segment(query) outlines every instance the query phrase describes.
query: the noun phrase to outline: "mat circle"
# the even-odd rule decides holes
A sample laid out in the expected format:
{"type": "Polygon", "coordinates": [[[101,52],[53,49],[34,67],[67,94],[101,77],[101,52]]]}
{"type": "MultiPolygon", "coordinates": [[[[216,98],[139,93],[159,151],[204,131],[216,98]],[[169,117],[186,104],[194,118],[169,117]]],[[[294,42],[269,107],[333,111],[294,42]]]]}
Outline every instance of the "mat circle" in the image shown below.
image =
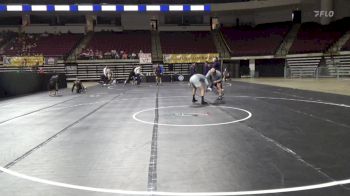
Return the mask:
{"type": "MultiPolygon", "coordinates": [[[[164,126],[183,127],[194,127],[215,126],[231,124],[244,121],[247,120],[252,117],[252,113],[244,109],[239,108],[235,107],[225,106],[207,106],[209,107],[220,108],[224,108],[236,110],[241,111],[247,114],[245,117],[237,120],[227,121],[228,122],[215,123],[195,124],[179,124],[161,123],[157,123],[149,121],[142,120],[139,118],[137,116],[142,113],[150,111],[153,111],[157,108],[150,108],[139,111],[133,114],[133,119],[139,122],[146,124],[164,126]]],[[[188,105],[185,105],[181,106],[174,106],[158,107],[158,110],[173,108],[178,108],[191,107],[188,105]]]]}

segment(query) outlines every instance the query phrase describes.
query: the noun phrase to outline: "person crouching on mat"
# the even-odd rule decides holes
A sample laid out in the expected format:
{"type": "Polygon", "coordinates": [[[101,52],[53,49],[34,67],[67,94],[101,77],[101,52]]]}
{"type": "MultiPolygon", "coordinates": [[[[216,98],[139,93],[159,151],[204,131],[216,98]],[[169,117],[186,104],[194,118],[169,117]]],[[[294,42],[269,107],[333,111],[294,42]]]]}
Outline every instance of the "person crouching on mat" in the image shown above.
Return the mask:
{"type": "Polygon", "coordinates": [[[53,74],[49,80],[48,89],[49,87],[49,96],[56,96],[58,92],[58,77],[60,77],[56,74],[54,74],[54,76],[53,74]]]}
{"type": "Polygon", "coordinates": [[[80,93],[79,94],[85,90],[85,88],[81,81],[78,79],[76,79],[73,83],[73,85],[71,90],[73,93],[74,89],[75,87],[76,89],[76,93],[80,93]]]}
{"type": "Polygon", "coordinates": [[[204,101],[204,97],[206,90],[209,85],[209,83],[207,79],[204,75],[200,74],[195,74],[193,75],[192,75],[189,81],[191,86],[193,87],[192,91],[193,99],[192,97],[192,102],[197,102],[197,100],[195,98],[197,88],[200,88],[201,104],[204,105],[208,103],[204,101]]]}
{"type": "Polygon", "coordinates": [[[110,83],[112,79],[113,74],[111,70],[108,66],[105,66],[104,70],[103,68],[103,73],[100,78],[102,83],[102,84],[106,85],[110,83]]]}
{"type": "Polygon", "coordinates": [[[107,76],[107,71],[108,67],[106,65],[103,70],[103,74],[100,76],[101,84],[107,84],[108,79],[107,76]]]}
{"type": "Polygon", "coordinates": [[[215,69],[216,68],[211,68],[207,74],[206,77],[207,78],[211,88],[214,87],[217,89],[219,95],[218,100],[222,100],[223,96],[223,89],[222,80],[222,76],[221,72],[215,69]]]}
{"type": "Polygon", "coordinates": [[[129,82],[134,80],[135,74],[134,69],[136,68],[132,68],[131,72],[129,73],[128,78],[124,81],[124,85],[125,85],[129,82]]]}

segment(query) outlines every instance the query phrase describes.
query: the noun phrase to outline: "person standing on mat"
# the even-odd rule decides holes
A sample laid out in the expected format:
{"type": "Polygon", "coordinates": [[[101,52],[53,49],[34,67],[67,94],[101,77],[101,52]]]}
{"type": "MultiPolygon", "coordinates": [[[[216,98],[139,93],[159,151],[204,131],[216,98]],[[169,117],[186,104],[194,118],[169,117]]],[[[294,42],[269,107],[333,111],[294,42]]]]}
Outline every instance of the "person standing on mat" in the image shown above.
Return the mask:
{"type": "Polygon", "coordinates": [[[230,74],[227,69],[226,67],[223,72],[223,81],[225,82],[230,78],[230,74]]]}
{"type": "Polygon", "coordinates": [[[213,60],[213,68],[215,68],[217,70],[221,70],[221,64],[218,58],[219,57],[215,57],[213,60]]]}
{"type": "Polygon", "coordinates": [[[191,76],[195,74],[196,74],[197,70],[196,69],[196,63],[192,63],[190,67],[190,76],[191,76]]]}
{"type": "Polygon", "coordinates": [[[160,81],[160,85],[162,82],[162,77],[165,71],[164,66],[165,65],[161,64],[159,65],[160,69],[160,76],[161,74],[160,81]]]}
{"type": "Polygon", "coordinates": [[[102,84],[107,85],[109,81],[108,82],[109,78],[108,80],[108,76],[110,69],[107,67],[109,66],[105,66],[103,70],[103,73],[100,78],[101,78],[102,84]]]}
{"type": "Polygon", "coordinates": [[[137,83],[137,85],[140,85],[141,81],[141,74],[142,76],[141,70],[141,66],[137,66],[134,70],[135,76],[137,83]]]}
{"type": "Polygon", "coordinates": [[[161,68],[159,64],[157,64],[154,70],[154,73],[156,77],[156,84],[157,86],[162,83],[161,75],[162,73],[161,68]]]}
{"type": "Polygon", "coordinates": [[[210,88],[216,87],[214,88],[216,88],[219,95],[218,100],[222,100],[223,96],[223,89],[222,80],[222,76],[221,72],[215,69],[216,68],[211,68],[207,74],[206,77],[208,80],[210,88]]]}
{"type": "Polygon", "coordinates": [[[195,98],[197,88],[201,89],[200,90],[201,102],[202,105],[204,105],[208,103],[204,101],[204,97],[206,90],[209,85],[208,79],[203,75],[201,74],[195,74],[193,75],[192,75],[189,81],[191,86],[192,86],[192,96],[193,94],[192,102],[197,102],[197,100],[195,98]]]}
{"type": "Polygon", "coordinates": [[[106,84],[110,84],[112,80],[113,76],[113,72],[112,71],[108,66],[106,70],[106,76],[105,74],[106,78],[106,84]]]}
{"type": "Polygon", "coordinates": [[[58,92],[58,77],[60,77],[56,74],[54,74],[54,76],[53,74],[49,80],[49,86],[48,84],[49,92],[49,96],[56,96],[58,92]]]}

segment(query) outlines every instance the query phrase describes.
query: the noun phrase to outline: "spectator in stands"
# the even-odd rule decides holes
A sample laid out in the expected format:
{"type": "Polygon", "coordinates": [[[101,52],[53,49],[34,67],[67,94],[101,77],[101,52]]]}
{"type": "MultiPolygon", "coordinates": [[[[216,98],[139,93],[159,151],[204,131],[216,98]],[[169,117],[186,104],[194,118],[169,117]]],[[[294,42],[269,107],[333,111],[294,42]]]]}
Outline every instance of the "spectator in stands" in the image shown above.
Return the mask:
{"type": "Polygon", "coordinates": [[[100,52],[96,49],[93,56],[93,59],[98,59],[99,53],[100,52]]]}
{"type": "Polygon", "coordinates": [[[89,59],[89,50],[88,49],[84,49],[80,55],[79,56],[80,58],[85,59],[89,59]]]}
{"type": "Polygon", "coordinates": [[[110,52],[111,58],[116,59],[118,59],[116,57],[117,53],[116,50],[111,50],[110,52]]]}
{"type": "Polygon", "coordinates": [[[137,55],[138,60],[140,58],[140,54],[143,54],[143,52],[144,51],[140,50],[137,55]]]}
{"type": "Polygon", "coordinates": [[[89,52],[89,59],[93,59],[94,58],[94,54],[92,49],[90,49],[89,52]]]}
{"type": "Polygon", "coordinates": [[[131,57],[131,59],[137,59],[137,57],[136,53],[132,52],[131,57]]]}
{"type": "Polygon", "coordinates": [[[128,55],[125,51],[122,56],[122,59],[128,59],[128,55]]]}
{"type": "Polygon", "coordinates": [[[43,67],[40,67],[38,71],[39,74],[44,74],[44,70],[43,67]]]}
{"type": "Polygon", "coordinates": [[[99,59],[103,59],[103,55],[102,51],[98,51],[98,55],[97,58],[99,59]]]}
{"type": "Polygon", "coordinates": [[[117,52],[115,55],[115,59],[120,59],[120,56],[117,52]]]}
{"type": "MultiPolygon", "coordinates": [[[[100,57],[106,59],[110,59],[112,57],[112,53],[109,51],[107,51],[100,57]]],[[[101,53],[103,52],[101,51],[100,51],[101,53]]]]}

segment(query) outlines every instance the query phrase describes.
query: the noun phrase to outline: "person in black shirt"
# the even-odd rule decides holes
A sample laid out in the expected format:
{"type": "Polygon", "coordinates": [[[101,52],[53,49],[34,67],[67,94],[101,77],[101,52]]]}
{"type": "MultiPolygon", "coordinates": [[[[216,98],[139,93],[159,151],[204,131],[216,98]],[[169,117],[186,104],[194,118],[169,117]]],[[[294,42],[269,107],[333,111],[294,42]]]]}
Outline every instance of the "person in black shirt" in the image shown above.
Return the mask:
{"type": "Polygon", "coordinates": [[[55,74],[53,75],[52,75],[49,81],[49,86],[48,84],[49,92],[49,96],[56,96],[58,92],[58,76],[59,75],[55,74]]]}
{"type": "Polygon", "coordinates": [[[162,83],[161,73],[162,74],[161,68],[158,63],[155,68],[154,73],[156,77],[156,85],[158,85],[162,83]]]}
{"type": "Polygon", "coordinates": [[[134,71],[135,67],[133,68],[132,69],[129,74],[128,78],[124,81],[124,85],[125,85],[131,81],[133,81],[136,76],[134,71]]]}
{"type": "Polygon", "coordinates": [[[76,93],[80,93],[79,94],[84,91],[85,91],[86,88],[83,86],[82,82],[78,79],[76,79],[73,83],[73,85],[71,90],[73,93],[75,87],[76,89],[76,93]]]}

